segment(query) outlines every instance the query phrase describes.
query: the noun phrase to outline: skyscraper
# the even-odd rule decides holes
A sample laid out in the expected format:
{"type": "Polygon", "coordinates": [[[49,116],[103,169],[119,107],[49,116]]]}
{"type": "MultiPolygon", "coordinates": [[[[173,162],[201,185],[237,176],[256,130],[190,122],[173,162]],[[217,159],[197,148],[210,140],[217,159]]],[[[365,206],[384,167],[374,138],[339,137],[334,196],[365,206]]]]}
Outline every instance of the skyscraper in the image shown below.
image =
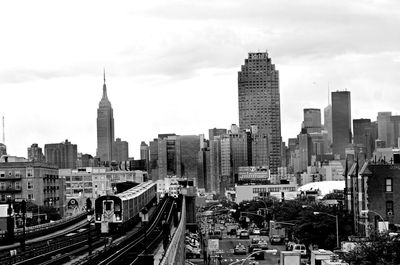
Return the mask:
{"type": "Polygon", "coordinates": [[[264,133],[269,141],[269,166],[272,174],[277,174],[277,170],[281,165],[281,129],[280,106],[279,77],[279,72],[275,69],[275,65],[271,63],[271,58],[269,58],[267,52],[258,52],[256,53],[249,53],[244,65],[241,66],[241,70],[238,74],[238,90],[239,112],[239,124],[242,131],[248,129],[253,125],[257,125],[259,132],[264,133]]]}
{"type": "Polygon", "coordinates": [[[104,74],[103,95],[101,100],[99,104],[99,107],[97,111],[97,157],[99,157],[101,161],[112,161],[112,148],[114,140],[114,127],[113,110],[110,102],[107,96],[107,89],[105,81],[105,72],[104,74]]]}
{"type": "Polygon", "coordinates": [[[121,139],[117,137],[113,144],[113,154],[112,159],[117,161],[119,162],[124,161],[128,161],[129,153],[129,145],[127,141],[121,141],[121,139]]]}
{"type": "Polygon", "coordinates": [[[351,100],[349,91],[337,91],[332,93],[332,127],[333,149],[333,155],[340,155],[341,160],[345,158],[345,148],[350,144],[352,140],[351,123],[351,100]]]}
{"type": "Polygon", "coordinates": [[[372,153],[374,150],[375,140],[372,126],[371,121],[370,119],[354,119],[353,122],[353,128],[354,134],[353,143],[356,145],[360,145],[365,147],[366,153],[366,158],[370,158],[372,157],[372,153]]]}
{"type": "Polygon", "coordinates": [[[140,147],[140,159],[142,160],[146,160],[148,163],[149,157],[149,146],[145,143],[147,142],[142,141],[140,147]]]}
{"type": "Polygon", "coordinates": [[[381,140],[385,142],[385,146],[389,147],[390,146],[391,146],[392,139],[391,130],[391,123],[390,118],[392,114],[391,112],[378,112],[377,122],[378,124],[378,134],[379,140],[381,140]]]}
{"type": "Polygon", "coordinates": [[[324,128],[328,133],[328,139],[330,144],[331,144],[333,140],[332,139],[332,105],[330,104],[325,108],[324,109],[324,128]]]}
{"type": "Polygon", "coordinates": [[[303,110],[304,114],[304,117],[303,126],[306,130],[307,133],[321,132],[321,113],[320,109],[308,108],[303,110]]]}

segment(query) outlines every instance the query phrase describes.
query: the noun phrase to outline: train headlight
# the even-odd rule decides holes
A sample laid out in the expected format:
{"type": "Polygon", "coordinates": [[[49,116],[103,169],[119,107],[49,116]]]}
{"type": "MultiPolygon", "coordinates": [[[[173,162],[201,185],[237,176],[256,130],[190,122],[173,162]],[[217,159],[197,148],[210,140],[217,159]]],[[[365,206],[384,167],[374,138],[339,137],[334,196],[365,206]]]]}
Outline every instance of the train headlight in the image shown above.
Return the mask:
{"type": "Polygon", "coordinates": [[[101,214],[96,214],[96,221],[101,221],[101,214]]]}
{"type": "Polygon", "coordinates": [[[121,215],[119,214],[115,214],[116,221],[120,221],[121,219],[121,215]]]}

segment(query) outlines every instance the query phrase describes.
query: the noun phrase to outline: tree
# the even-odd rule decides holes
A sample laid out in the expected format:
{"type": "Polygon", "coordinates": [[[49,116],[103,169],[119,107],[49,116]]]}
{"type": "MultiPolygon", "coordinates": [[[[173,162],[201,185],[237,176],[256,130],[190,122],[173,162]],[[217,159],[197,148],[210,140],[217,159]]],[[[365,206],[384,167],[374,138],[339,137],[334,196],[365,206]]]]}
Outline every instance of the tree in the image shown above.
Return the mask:
{"type": "Polygon", "coordinates": [[[378,233],[373,233],[368,239],[367,241],[358,242],[357,246],[352,250],[344,255],[344,260],[352,265],[396,265],[400,264],[400,235],[391,236],[387,233],[380,234],[378,233]]]}

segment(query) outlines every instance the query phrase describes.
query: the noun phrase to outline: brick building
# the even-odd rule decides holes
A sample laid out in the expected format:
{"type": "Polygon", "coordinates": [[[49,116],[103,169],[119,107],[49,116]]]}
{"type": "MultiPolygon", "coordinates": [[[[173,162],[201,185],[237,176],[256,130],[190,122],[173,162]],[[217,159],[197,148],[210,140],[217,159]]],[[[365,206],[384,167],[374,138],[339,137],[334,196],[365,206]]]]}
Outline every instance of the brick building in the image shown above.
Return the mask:
{"type": "Polygon", "coordinates": [[[359,166],[356,163],[350,168],[349,173],[346,177],[346,187],[345,194],[347,210],[353,213],[354,217],[354,229],[356,234],[361,235],[367,235],[373,230],[378,229],[378,225],[381,225],[381,228],[388,229],[393,231],[400,227],[400,159],[396,158],[388,162],[382,160],[378,161],[370,160],[359,166]]]}
{"type": "Polygon", "coordinates": [[[0,164],[0,203],[6,203],[8,199],[15,200],[20,200],[24,199],[32,202],[37,205],[44,206],[44,205],[54,207],[63,217],[64,211],[65,193],[64,195],[65,185],[63,180],[59,178],[58,169],[56,166],[45,163],[35,162],[4,162],[0,164]]]}

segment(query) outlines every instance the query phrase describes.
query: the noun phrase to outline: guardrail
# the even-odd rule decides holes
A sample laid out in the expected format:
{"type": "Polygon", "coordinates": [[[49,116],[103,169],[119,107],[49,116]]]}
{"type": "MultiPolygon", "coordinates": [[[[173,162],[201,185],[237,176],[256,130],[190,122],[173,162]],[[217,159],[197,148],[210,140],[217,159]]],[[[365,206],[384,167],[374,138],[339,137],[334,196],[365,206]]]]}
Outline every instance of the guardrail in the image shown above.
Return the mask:
{"type": "Polygon", "coordinates": [[[172,264],[181,265],[185,265],[185,242],[186,220],[186,205],[185,196],[183,196],[182,205],[181,217],[180,222],[174,234],[166,252],[163,258],[160,263],[160,265],[167,265],[172,264]]]}

